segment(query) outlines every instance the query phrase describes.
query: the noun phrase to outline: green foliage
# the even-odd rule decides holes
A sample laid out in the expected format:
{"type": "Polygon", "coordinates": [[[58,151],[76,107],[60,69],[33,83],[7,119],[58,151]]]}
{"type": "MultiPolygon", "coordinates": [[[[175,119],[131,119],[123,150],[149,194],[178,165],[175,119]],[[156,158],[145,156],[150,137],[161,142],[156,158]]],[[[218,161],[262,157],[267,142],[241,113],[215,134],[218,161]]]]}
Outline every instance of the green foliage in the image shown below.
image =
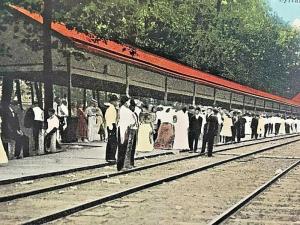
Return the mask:
{"type": "MultiPolygon", "coordinates": [[[[300,37],[299,33],[283,22],[272,13],[264,1],[258,0],[56,0],[54,6],[54,16],[55,20],[63,22],[71,29],[75,28],[79,31],[89,34],[95,34],[97,38],[113,40],[125,44],[129,44],[166,57],[205,71],[260,89],[282,95],[291,96],[298,92],[300,88],[299,56],[300,48],[300,37]]],[[[23,1],[13,0],[31,10],[42,11],[42,0],[27,0],[23,1]]]]}

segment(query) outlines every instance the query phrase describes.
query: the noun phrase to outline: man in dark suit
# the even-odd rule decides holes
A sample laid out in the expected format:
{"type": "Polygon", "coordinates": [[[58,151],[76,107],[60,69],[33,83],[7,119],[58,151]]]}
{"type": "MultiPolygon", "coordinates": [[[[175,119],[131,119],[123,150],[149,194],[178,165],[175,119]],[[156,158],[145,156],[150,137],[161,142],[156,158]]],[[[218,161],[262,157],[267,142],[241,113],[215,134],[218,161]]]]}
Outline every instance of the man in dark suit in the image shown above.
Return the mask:
{"type": "Polygon", "coordinates": [[[241,112],[239,110],[236,123],[234,125],[235,130],[235,134],[237,138],[237,141],[238,143],[242,140],[240,139],[245,137],[245,129],[246,119],[243,117],[241,112]]]}
{"type": "Polygon", "coordinates": [[[258,127],[258,115],[253,115],[253,117],[251,123],[251,131],[252,129],[251,135],[251,139],[255,138],[256,140],[258,137],[257,129],[258,127]]]}
{"type": "Polygon", "coordinates": [[[200,114],[200,109],[198,106],[195,111],[195,115],[192,115],[191,120],[190,118],[189,135],[190,139],[191,137],[190,150],[192,152],[196,152],[198,147],[198,143],[199,137],[201,133],[201,131],[203,119],[200,114]]]}
{"type": "Polygon", "coordinates": [[[193,151],[193,142],[194,138],[193,135],[194,135],[192,131],[191,132],[192,121],[192,117],[193,117],[195,113],[195,109],[194,106],[189,106],[188,114],[189,122],[188,138],[188,142],[190,150],[193,151]]]}
{"type": "Polygon", "coordinates": [[[20,159],[21,155],[21,151],[23,148],[23,156],[28,158],[29,154],[29,141],[28,137],[24,135],[20,128],[20,126],[18,116],[11,106],[10,105],[5,107],[4,107],[3,111],[2,126],[2,136],[6,139],[10,139],[15,141],[15,157],[20,159]]]}
{"type": "Polygon", "coordinates": [[[218,121],[217,116],[218,110],[216,109],[208,108],[207,110],[206,123],[204,127],[204,132],[202,145],[202,149],[201,153],[204,153],[206,148],[206,144],[208,144],[208,157],[212,157],[212,153],[213,149],[214,138],[217,134],[218,128],[218,121]]]}

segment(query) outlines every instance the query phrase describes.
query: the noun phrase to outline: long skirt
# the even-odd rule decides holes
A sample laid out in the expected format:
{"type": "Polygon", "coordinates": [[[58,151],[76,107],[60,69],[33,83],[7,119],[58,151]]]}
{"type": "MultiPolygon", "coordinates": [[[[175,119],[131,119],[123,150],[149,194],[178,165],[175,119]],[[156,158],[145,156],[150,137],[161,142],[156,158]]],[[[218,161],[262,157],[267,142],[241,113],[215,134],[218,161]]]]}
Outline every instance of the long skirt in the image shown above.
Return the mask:
{"type": "Polygon", "coordinates": [[[0,166],[3,165],[4,165],[8,163],[8,159],[5,151],[3,146],[1,138],[0,139],[0,166]]]}
{"type": "Polygon", "coordinates": [[[137,137],[137,144],[136,151],[143,152],[149,152],[153,150],[154,150],[152,133],[152,129],[151,124],[145,123],[144,123],[139,126],[137,137]]]}
{"type": "Polygon", "coordinates": [[[88,117],[88,130],[87,135],[88,133],[88,139],[89,141],[93,141],[100,140],[100,135],[98,134],[100,126],[96,123],[96,117],[94,116],[90,116],[92,117],[88,117]]]}
{"type": "Polygon", "coordinates": [[[279,134],[285,134],[285,123],[283,123],[285,122],[281,123],[279,130],[279,134]]]}
{"type": "Polygon", "coordinates": [[[85,119],[86,118],[81,117],[80,116],[78,120],[77,131],[77,138],[80,139],[87,139],[87,123],[85,119]]]}
{"type": "Polygon", "coordinates": [[[159,128],[158,132],[158,136],[156,142],[155,141],[154,148],[157,149],[172,149],[174,138],[174,129],[172,124],[168,123],[162,123],[159,128]]]}
{"type": "Polygon", "coordinates": [[[181,150],[185,150],[189,149],[188,132],[188,127],[181,127],[181,125],[175,124],[174,129],[175,132],[174,139],[173,149],[181,150]]]}
{"type": "Polygon", "coordinates": [[[118,145],[117,133],[117,129],[116,124],[113,124],[113,128],[111,131],[107,126],[108,140],[106,147],[106,160],[109,161],[111,160],[114,161],[116,160],[115,157],[118,145]]]}

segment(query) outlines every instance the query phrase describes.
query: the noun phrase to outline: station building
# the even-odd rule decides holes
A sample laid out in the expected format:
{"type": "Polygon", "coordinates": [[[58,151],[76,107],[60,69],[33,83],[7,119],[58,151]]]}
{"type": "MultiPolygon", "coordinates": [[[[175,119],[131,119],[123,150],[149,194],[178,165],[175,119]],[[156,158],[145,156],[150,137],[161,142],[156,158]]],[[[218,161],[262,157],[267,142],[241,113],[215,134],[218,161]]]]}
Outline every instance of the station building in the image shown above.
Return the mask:
{"type": "MultiPolygon", "coordinates": [[[[138,49],[134,49],[111,41],[94,40],[93,36],[67,29],[65,25],[58,23],[52,23],[53,32],[52,39],[53,47],[52,51],[53,57],[53,76],[54,84],[70,89],[81,88],[83,94],[82,98],[86,101],[86,93],[91,92],[94,98],[97,92],[105,93],[127,94],[133,97],[150,99],[156,103],[170,104],[175,101],[189,104],[215,105],[230,109],[234,108],[251,111],[262,111],[300,115],[300,109],[299,96],[294,99],[288,99],[255,89],[220,77],[203,72],[170,60],[138,49]],[[71,55],[64,52],[65,48],[72,48],[79,51],[71,55]]],[[[0,34],[2,40],[5,40],[10,49],[11,57],[0,56],[0,76],[3,77],[3,82],[8,79],[43,82],[43,56],[41,39],[42,33],[42,16],[14,6],[10,9],[14,16],[6,31],[0,34]]]]}

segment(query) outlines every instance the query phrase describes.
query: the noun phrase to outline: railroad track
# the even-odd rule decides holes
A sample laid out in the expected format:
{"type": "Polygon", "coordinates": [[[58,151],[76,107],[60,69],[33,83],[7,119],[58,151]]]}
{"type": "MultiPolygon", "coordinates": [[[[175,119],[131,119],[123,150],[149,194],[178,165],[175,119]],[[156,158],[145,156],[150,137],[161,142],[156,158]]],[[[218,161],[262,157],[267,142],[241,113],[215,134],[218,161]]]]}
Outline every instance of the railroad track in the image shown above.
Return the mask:
{"type": "MultiPolygon", "coordinates": [[[[184,156],[174,155],[173,154],[172,159],[162,160],[160,156],[160,158],[151,157],[155,159],[146,161],[142,161],[137,167],[130,170],[117,172],[111,172],[116,168],[107,168],[107,170],[100,169],[93,171],[87,171],[90,173],[83,173],[71,174],[74,176],[69,176],[48,178],[40,180],[40,182],[35,182],[33,181],[20,183],[19,186],[6,185],[2,186],[0,184],[0,202],[5,202],[30,196],[74,186],[96,181],[104,180],[105,179],[141,171],[161,166],[178,162],[191,159],[198,158],[204,154],[194,154],[192,155],[188,154],[184,156]]],[[[284,140],[287,138],[294,138],[298,136],[290,136],[288,137],[283,137],[275,139],[253,143],[235,146],[215,151],[215,153],[226,152],[241,148],[242,152],[244,147],[255,146],[267,143],[271,141],[275,141],[284,140]]]]}
{"type": "MultiPolygon", "coordinates": [[[[276,174],[282,174],[277,172],[282,169],[284,174],[293,167],[299,164],[299,160],[288,158],[283,154],[281,158],[276,160],[263,158],[259,154],[253,156],[231,162],[220,167],[216,167],[208,171],[203,171],[203,173],[196,173],[192,176],[184,177],[176,182],[172,182],[142,191],[137,192],[112,201],[104,202],[93,208],[78,212],[61,219],[52,222],[49,224],[62,225],[60,224],[68,225],[101,223],[102,224],[117,224],[120,220],[125,224],[143,224],[147,225],[158,224],[174,225],[185,224],[208,224],[214,216],[220,214],[225,210],[265,183],[276,174]]],[[[285,198],[279,198],[279,207],[285,207],[286,211],[284,216],[273,207],[273,223],[269,220],[266,224],[299,224],[299,210],[295,207],[299,201],[299,174],[299,170],[294,176],[289,178],[294,183],[288,183],[291,188],[289,189],[286,182],[282,184],[280,189],[275,191],[285,198]],[[289,191],[293,189],[296,193],[292,196],[289,191]],[[284,220],[283,221],[275,223],[275,218],[284,220]],[[288,193],[281,194],[283,191],[288,193]]],[[[226,221],[226,224],[252,224],[253,220],[250,216],[251,215],[247,209],[241,216],[237,215],[231,220],[226,221]]],[[[269,152],[277,154],[284,151],[292,155],[299,155],[299,148],[297,142],[288,146],[277,148],[269,152]],[[298,152],[294,152],[296,147],[298,152]]],[[[264,224],[261,220],[261,213],[257,212],[257,204],[251,208],[256,210],[257,222],[260,224],[264,224]]],[[[270,191],[268,199],[274,200],[274,191],[270,191]]],[[[264,205],[260,207],[269,212],[269,205],[264,205]]]]}
{"type": "Polygon", "coordinates": [[[229,224],[249,224],[253,223],[274,224],[300,224],[300,208],[299,204],[300,196],[300,183],[299,185],[300,177],[300,159],[276,175],[234,205],[212,220],[208,225],[229,224]],[[278,180],[284,177],[282,181],[278,180]]]}
{"type": "MultiPolygon", "coordinates": [[[[290,140],[276,140],[281,143],[275,144],[273,142],[271,146],[260,147],[261,149],[255,151],[249,150],[239,156],[232,157],[224,155],[212,158],[199,158],[199,155],[192,155],[187,157],[158,163],[160,166],[152,164],[144,166],[147,168],[136,168],[130,171],[126,171],[121,174],[114,173],[123,181],[120,184],[116,183],[111,183],[110,179],[106,179],[108,176],[96,179],[83,182],[79,181],[64,187],[60,186],[61,191],[57,193],[58,188],[53,189],[46,189],[41,192],[34,193],[34,196],[22,193],[16,198],[7,199],[3,198],[0,207],[0,214],[8,219],[8,224],[14,224],[18,223],[29,224],[39,224],[51,221],[71,214],[103,203],[124,196],[167,182],[174,180],[202,171],[240,159],[246,157],[280,147],[300,140],[296,135],[290,140]],[[24,208],[32,206],[39,201],[40,207],[51,206],[53,207],[42,210],[39,207],[28,215],[24,212],[24,208]],[[19,216],[16,217],[7,215],[11,206],[13,212],[19,216]],[[94,201],[94,195],[102,196],[94,201]],[[60,210],[57,212],[53,212],[54,207],[60,210]],[[141,179],[141,174],[146,175],[146,178],[141,179]],[[77,190],[80,190],[80,196],[76,195],[77,190]],[[190,159],[187,166],[186,159],[190,159]],[[165,178],[161,179],[161,175],[165,175],[165,178]],[[132,182],[131,178],[138,182],[132,182]],[[119,189],[126,189],[120,192],[119,189]],[[74,201],[75,195],[77,199],[74,201]],[[111,194],[112,190],[115,193],[111,194]],[[44,216],[39,215],[44,213],[44,216]],[[60,200],[61,197],[64,201],[60,200]],[[23,197],[30,196],[26,198],[23,197]]],[[[110,174],[110,177],[115,175],[110,174]]]]}
{"type": "MultiPolygon", "coordinates": [[[[97,170],[101,168],[106,168],[116,164],[114,163],[101,163],[103,164],[99,164],[88,166],[87,166],[71,169],[40,174],[9,179],[4,180],[0,180],[0,188],[2,184],[3,185],[11,184],[19,182],[38,180],[44,178],[59,176],[69,174],[85,171],[97,170]]],[[[218,144],[217,147],[224,147],[224,149],[219,150],[221,151],[215,151],[217,152],[226,151],[239,148],[241,147],[252,146],[261,143],[267,143],[276,140],[280,140],[288,138],[292,138],[298,136],[300,136],[300,134],[290,134],[286,135],[280,135],[276,137],[271,137],[263,138],[256,140],[246,140],[239,143],[230,144],[228,143],[222,144],[218,144]],[[231,147],[226,147],[229,146],[231,147]]],[[[170,156],[174,155],[174,151],[169,151],[171,152],[167,152],[155,154],[148,156],[144,156],[138,157],[134,160],[138,161],[148,159],[150,159],[163,156],[170,156]]],[[[180,153],[184,153],[187,151],[180,151],[180,153]]]]}

